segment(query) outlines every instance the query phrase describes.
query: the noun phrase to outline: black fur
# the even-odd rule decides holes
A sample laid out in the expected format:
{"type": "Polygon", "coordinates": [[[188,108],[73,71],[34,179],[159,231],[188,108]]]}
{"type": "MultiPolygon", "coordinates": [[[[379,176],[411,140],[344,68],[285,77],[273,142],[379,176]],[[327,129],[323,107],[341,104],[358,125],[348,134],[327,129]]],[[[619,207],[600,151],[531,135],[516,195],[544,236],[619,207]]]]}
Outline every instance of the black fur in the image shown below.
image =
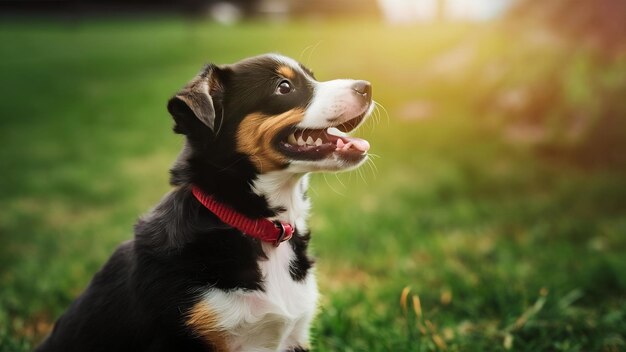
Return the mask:
{"type": "MultiPolygon", "coordinates": [[[[271,95],[280,79],[274,72],[278,64],[269,57],[258,57],[230,66],[207,66],[199,77],[208,79],[214,114],[200,119],[187,99],[179,94],[169,102],[168,109],[175,119],[175,132],[186,135],[186,144],[171,171],[171,184],[177,187],[157,205],[154,210],[136,223],[134,240],[122,244],[94,277],[85,292],[75,300],[58,320],[51,334],[36,351],[211,351],[212,347],[199,340],[185,325],[186,313],[200,298],[199,293],[207,288],[263,290],[263,281],[257,262],[265,258],[260,242],[224,224],[193,197],[191,190],[192,183],[249,217],[270,217],[285,209],[271,209],[265,198],[253,193],[250,186],[258,172],[247,156],[236,152],[234,135],[241,120],[252,112],[276,114],[308,104],[311,92],[304,80],[294,83],[300,87],[298,95],[280,101],[271,95]]],[[[289,242],[297,255],[289,269],[294,280],[303,281],[313,264],[306,254],[310,235],[297,232],[289,242]]],[[[191,88],[187,87],[180,94],[187,94],[191,88]]],[[[207,102],[195,100],[201,106],[207,102]]]]}
{"type": "Polygon", "coordinates": [[[310,350],[301,347],[297,347],[295,348],[290,350],[289,352],[307,352],[310,350]]]}
{"type": "Polygon", "coordinates": [[[296,256],[290,265],[290,274],[294,281],[303,281],[306,277],[309,270],[313,265],[315,263],[313,261],[306,253],[310,237],[310,233],[308,232],[305,234],[299,235],[294,237],[290,242],[296,256]]]}

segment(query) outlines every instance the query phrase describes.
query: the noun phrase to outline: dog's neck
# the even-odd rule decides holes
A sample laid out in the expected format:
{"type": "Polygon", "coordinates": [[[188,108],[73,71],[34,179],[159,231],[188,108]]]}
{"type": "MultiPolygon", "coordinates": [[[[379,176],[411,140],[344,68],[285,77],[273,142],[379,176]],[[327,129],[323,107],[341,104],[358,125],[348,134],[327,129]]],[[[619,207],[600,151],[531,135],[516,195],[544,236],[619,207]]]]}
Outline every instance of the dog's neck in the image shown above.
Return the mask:
{"type": "Polygon", "coordinates": [[[306,222],[310,202],[305,194],[308,187],[308,173],[295,173],[284,170],[273,171],[263,174],[257,174],[253,166],[243,159],[237,159],[220,164],[213,164],[194,157],[191,153],[191,149],[187,143],[171,170],[171,184],[175,186],[183,186],[193,184],[200,186],[205,192],[214,196],[220,201],[225,203],[244,215],[253,218],[264,217],[289,223],[296,227],[299,233],[307,233],[306,222]]]}
{"type": "Polygon", "coordinates": [[[265,198],[272,209],[277,210],[275,219],[292,224],[300,234],[307,232],[306,222],[310,206],[310,202],[306,194],[309,179],[307,174],[295,174],[284,171],[275,171],[259,175],[253,183],[252,188],[254,193],[265,198]]]}

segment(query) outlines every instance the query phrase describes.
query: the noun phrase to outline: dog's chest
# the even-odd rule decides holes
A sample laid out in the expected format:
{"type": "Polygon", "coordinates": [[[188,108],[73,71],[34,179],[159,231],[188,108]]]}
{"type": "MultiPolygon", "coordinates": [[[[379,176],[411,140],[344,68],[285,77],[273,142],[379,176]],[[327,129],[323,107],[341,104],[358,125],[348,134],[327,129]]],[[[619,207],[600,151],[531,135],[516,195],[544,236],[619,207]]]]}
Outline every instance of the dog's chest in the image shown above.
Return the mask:
{"type": "Polygon", "coordinates": [[[206,294],[204,300],[217,317],[219,328],[226,333],[226,343],[232,351],[279,351],[307,343],[309,325],[315,313],[318,294],[316,283],[313,271],[309,272],[305,279],[299,282],[294,280],[290,274],[290,265],[294,257],[294,251],[288,243],[284,243],[275,249],[272,245],[264,245],[264,249],[268,258],[258,263],[264,278],[264,291],[249,291],[239,290],[227,292],[219,290],[214,290],[206,294]]]}

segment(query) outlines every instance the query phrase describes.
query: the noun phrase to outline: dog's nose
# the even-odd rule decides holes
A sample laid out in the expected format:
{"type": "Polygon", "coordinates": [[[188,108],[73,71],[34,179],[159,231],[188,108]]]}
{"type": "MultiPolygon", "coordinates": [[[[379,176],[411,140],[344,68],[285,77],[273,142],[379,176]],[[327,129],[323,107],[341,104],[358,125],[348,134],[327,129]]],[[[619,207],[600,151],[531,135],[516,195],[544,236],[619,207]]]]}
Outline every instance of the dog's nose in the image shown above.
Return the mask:
{"type": "Polygon", "coordinates": [[[354,82],[351,88],[354,91],[359,95],[366,99],[371,99],[371,95],[372,90],[371,83],[367,81],[361,80],[354,82]]]}

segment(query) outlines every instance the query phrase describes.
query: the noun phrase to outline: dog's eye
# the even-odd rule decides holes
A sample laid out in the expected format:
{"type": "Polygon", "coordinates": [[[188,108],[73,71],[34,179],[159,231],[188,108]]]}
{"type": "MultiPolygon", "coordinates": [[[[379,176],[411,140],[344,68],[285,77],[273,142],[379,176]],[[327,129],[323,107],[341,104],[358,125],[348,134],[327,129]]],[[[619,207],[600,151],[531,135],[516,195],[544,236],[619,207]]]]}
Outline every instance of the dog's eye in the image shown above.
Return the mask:
{"type": "Polygon", "coordinates": [[[293,89],[290,83],[290,82],[285,80],[280,83],[276,90],[276,93],[282,95],[290,93],[293,89]]]}

